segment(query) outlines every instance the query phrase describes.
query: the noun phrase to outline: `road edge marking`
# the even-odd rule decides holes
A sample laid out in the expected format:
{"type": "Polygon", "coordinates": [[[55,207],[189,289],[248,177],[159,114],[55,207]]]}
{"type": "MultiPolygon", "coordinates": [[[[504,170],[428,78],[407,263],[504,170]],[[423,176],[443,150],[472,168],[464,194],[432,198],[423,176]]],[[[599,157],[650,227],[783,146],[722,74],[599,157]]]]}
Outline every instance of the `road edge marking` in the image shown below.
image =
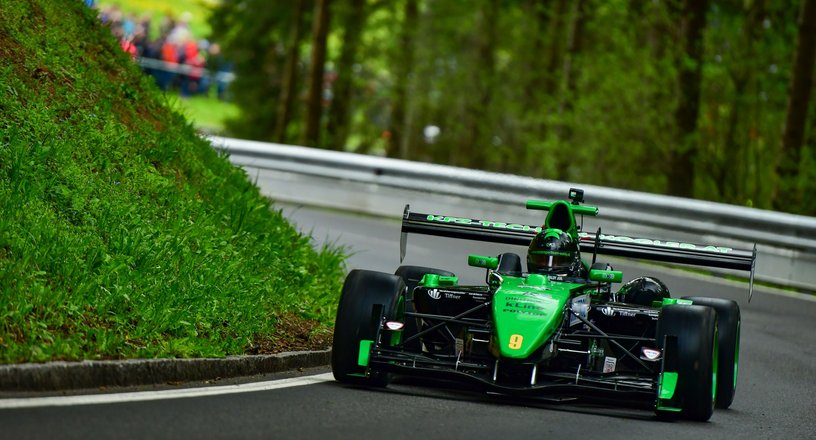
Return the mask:
{"type": "Polygon", "coordinates": [[[106,404],[126,403],[183,398],[191,398],[240,393],[254,392],[317,384],[334,380],[331,372],[316,375],[296,377],[271,381],[255,382],[240,384],[152,391],[126,392],[121,393],[68,396],[60,396],[0,399],[0,409],[12,409],[46,407],[57,407],[83,405],[106,404]]]}

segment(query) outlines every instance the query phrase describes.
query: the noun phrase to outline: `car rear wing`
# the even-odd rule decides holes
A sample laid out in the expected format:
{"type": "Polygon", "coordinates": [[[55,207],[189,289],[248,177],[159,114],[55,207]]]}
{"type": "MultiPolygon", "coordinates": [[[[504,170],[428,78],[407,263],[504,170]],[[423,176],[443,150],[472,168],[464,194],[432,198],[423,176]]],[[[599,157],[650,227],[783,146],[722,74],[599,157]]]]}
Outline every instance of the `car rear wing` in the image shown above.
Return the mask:
{"type": "MultiPolygon", "coordinates": [[[[756,244],[752,250],[743,250],[727,247],[615,235],[603,234],[596,234],[578,232],[580,252],[699,266],[721,268],[745,271],[750,271],[749,299],[752,292],[756,255],[756,244]]],[[[528,246],[534,236],[543,229],[538,226],[410,212],[410,207],[406,205],[402,221],[400,251],[400,262],[404,259],[407,242],[407,234],[412,233],[523,246],[528,246]]]]}

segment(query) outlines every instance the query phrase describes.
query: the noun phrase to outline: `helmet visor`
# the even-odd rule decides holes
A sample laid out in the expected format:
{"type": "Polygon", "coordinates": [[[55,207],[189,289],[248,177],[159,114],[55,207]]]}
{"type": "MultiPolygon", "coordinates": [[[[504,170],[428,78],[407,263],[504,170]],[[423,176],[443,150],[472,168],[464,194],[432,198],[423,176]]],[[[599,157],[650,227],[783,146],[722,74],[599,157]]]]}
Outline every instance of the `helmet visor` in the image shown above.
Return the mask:
{"type": "Polygon", "coordinates": [[[529,253],[528,269],[534,273],[567,273],[573,261],[573,254],[570,252],[534,251],[529,253]]]}

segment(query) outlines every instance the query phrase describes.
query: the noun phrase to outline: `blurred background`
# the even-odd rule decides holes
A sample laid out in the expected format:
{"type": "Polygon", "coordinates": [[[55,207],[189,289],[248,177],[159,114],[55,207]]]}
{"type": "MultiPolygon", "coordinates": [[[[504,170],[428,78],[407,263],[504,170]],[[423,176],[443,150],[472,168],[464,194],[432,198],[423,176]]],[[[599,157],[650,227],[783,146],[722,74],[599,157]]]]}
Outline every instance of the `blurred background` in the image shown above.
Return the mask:
{"type": "Polygon", "coordinates": [[[227,136],[386,156],[543,178],[675,195],[816,216],[816,115],[813,84],[816,43],[816,0],[120,0],[112,2],[87,1],[129,52],[203,132],[227,136]]]}

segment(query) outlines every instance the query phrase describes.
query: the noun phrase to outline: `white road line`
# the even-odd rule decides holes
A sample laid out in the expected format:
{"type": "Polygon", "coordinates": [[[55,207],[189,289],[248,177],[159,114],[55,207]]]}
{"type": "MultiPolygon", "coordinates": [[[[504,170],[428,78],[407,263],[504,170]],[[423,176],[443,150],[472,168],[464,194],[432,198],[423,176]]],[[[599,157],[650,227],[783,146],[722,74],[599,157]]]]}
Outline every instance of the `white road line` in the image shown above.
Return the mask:
{"type": "Polygon", "coordinates": [[[102,404],[120,403],[209,396],[272,390],[277,389],[315,384],[334,380],[331,373],[299,377],[270,381],[231,385],[207,387],[152,391],[70,396],[0,399],[0,409],[10,409],[55,406],[64,406],[102,404]]]}

